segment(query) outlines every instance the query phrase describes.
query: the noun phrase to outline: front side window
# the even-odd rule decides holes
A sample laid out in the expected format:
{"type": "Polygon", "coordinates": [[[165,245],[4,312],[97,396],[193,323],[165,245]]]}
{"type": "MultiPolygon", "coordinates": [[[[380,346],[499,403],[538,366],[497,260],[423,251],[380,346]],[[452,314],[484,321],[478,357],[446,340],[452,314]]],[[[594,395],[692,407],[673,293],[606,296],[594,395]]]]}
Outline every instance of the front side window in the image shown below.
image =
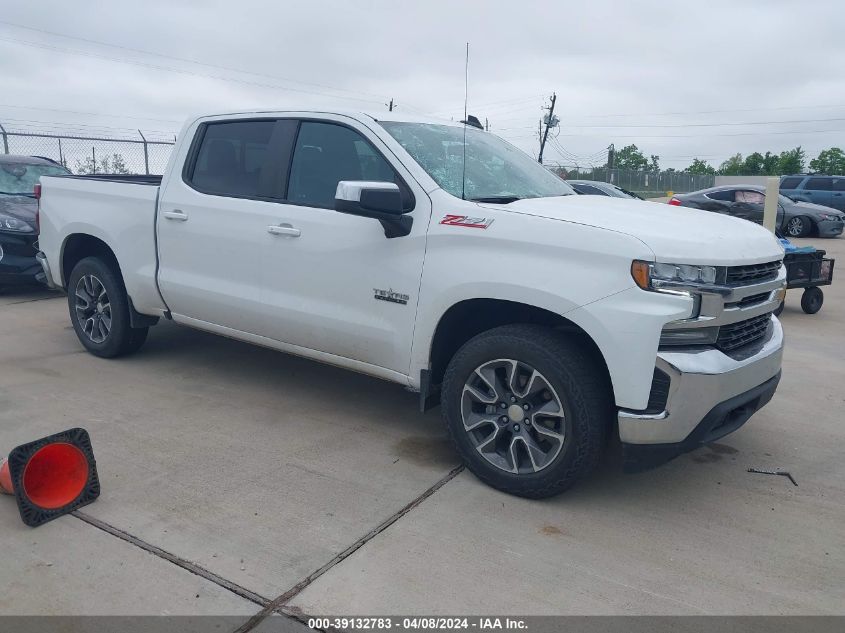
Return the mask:
{"type": "Polygon", "coordinates": [[[735,202],[742,202],[752,204],[764,204],[765,200],[765,195],[761,192],[745,190],[740,190],[735,192],[735,202]]]}
{"type": "Polygon", "coordinates": [[[781,181],[780,185],[780,189],[796,189],[800,184],[803,179],[802,177],[791,177],[789,178],[785,178],[781,181]]]}
{"type": "Polygon", "coordinates": [[[294,149],[289,178],[287,200],[293,203],[324,208],[333,208],[338,182],[343,180],[360,181],[398,182],[398,178],[389,163],[357,132],[344,126],[329,123],[305,121],[301,125],[294,149]]]}
{"type": "Polygon", "coordinates": [[[191,184],[202,192],[219,195],[241,197],[269,197],[272,191],[264,191],[260,183],[268,181],[266,176],[262,182],[262,174],[268,167],[269,148],[276,121],[232,121],[206,124],[191,178],[191,184]]]}
{"type": "Polygon", "coordinates": [[[591,185],[578,184],[576,185],[570,185],[579,193],[583,195],[596,195],[607,196],[607,193],[591,185]]]}
{"type": "Polygon", "coordinates": [[[380,123],[443,190],[459,198],[508,202],[516,199],[571,195],[575,193],[572,187],[520,150],[494,135],[472,127],[404,122],[384,122],[380,123]]]}
{"type": "Polygon", "coordinates": [[[845,178],[841,178],[834,180],[833,189],[835,191],[845,191],[845,178]]]}

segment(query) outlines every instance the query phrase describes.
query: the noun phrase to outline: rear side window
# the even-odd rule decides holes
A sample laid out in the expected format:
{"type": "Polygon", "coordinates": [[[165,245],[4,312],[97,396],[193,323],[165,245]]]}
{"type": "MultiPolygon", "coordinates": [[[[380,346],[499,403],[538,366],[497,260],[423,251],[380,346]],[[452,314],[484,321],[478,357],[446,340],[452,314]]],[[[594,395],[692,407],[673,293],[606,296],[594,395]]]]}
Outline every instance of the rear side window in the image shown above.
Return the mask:
{"type": "Polygon", "coordinates": [[[232,121],[206,124],[190,179],[191,184],[197,189],[206,193],[239,197],[271,197],[272,191],[260,184],[272,180],[262,177],[269,164],[270,146],[276,121],[232,121]]]}
{"type": "Polygon", "coordinates": [[[826,191],[830,191],[832,187],[832,182],[830,178],[810,178],[807,182],[804,188],[808,190],[826,191]]]}
{"type": "Polygon", "coordinates": [[[764,204],[765,200],[764,194],[756,191],[743,190],[735,191],[735,202],[743,202],[753,204],[764,204]]]}
{"type": "Polygon", "coordinates": [[[733,202],[735,199],[735,190],[723,190],[719,191],[716,191],[704,194],[705,196],[711,199],[716,200],[729,202],[733,202]]]}
{"type": "Polygon", "coordinates": [[[781,190],[786,189],[797,189],[803,179],[802,177],[791,177],[789,178],[784,178],[781,182],[779,187],[781,190]]]}
{"type": "Polygon", "coordinates": [[[359,181],[363,180],[387,182],[396,182],[403,187],[389,163],[357,132],[344,126],[320,122],[302,122],[295,145],[291,165],[287,198],[290,202],[314,207],[333,208],[338,182],[344,180],[359,181]]]}

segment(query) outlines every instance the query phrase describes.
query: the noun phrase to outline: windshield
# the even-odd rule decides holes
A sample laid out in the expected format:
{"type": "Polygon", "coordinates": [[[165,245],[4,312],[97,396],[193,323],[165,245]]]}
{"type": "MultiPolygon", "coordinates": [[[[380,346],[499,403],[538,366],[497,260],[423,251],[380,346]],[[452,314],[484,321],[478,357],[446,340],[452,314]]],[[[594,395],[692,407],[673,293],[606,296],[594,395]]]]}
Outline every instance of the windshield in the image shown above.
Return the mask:
{"type": "Polygon", "coordinates": [[[11,194],[32,196],[34,185],[38,183],[40,176],[64,175],[69,174],[68,170],[58,165],[50,165],[3,162],[0,166],[0,194],[11,194]]]}
{"type": "Polygon", "coordinates": [[[575,193],[571,187],[520,150],[492,134],[472,127],[463,128],[456,126],[399,122],[379,122],[433,179],[443,189],[454,196],[472,200],[509,202],[518,199],[570,195],[575,193]],[[464,132],[466,132],[466,179],[464,184],[464,132]]]}

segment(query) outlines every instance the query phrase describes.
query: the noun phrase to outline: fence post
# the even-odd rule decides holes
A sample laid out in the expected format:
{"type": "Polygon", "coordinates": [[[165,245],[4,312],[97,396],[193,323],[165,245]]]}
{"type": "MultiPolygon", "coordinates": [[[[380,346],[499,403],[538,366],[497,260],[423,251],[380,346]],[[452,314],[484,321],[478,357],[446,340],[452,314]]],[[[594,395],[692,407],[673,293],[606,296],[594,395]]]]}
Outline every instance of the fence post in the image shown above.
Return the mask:
{"type": "Polygon", "coordinates": [[[139,128],[138,132],[141,137],[143,141],[144,158],[145,166],[145,174],[149,176],[149,166],[148,147],[147,142],[143,134],[139,128]]]}
{"type": "Polygon", "coordinates": [[[2,134],[4,150],[4,154],[9,154],[8,141],[7,134],[4,127],[0,123],[0,133],[2,134]]]}

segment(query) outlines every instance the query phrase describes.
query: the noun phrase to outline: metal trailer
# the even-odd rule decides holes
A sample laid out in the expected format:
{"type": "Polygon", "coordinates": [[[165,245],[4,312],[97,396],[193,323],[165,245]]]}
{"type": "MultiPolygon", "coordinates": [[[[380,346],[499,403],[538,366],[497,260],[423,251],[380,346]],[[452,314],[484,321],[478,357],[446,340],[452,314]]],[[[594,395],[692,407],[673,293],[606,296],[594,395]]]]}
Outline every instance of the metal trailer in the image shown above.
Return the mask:
{"type": "MultiPolygon", "coordinates": [[[[835,259],[825,257],[826,251],[822,250],[815,250],[807,252],[787,252],[784,257],[784,265],[786,269],[787,290],[800,288],[804,289],[801,300],[801,307],[806,314],[815,314],[822,308],[824,296],[820,286],[830,285],[832,281],[835,259]]],[[[779,316],[784,307],[784,300],[774,313],[779,316]]]]}

